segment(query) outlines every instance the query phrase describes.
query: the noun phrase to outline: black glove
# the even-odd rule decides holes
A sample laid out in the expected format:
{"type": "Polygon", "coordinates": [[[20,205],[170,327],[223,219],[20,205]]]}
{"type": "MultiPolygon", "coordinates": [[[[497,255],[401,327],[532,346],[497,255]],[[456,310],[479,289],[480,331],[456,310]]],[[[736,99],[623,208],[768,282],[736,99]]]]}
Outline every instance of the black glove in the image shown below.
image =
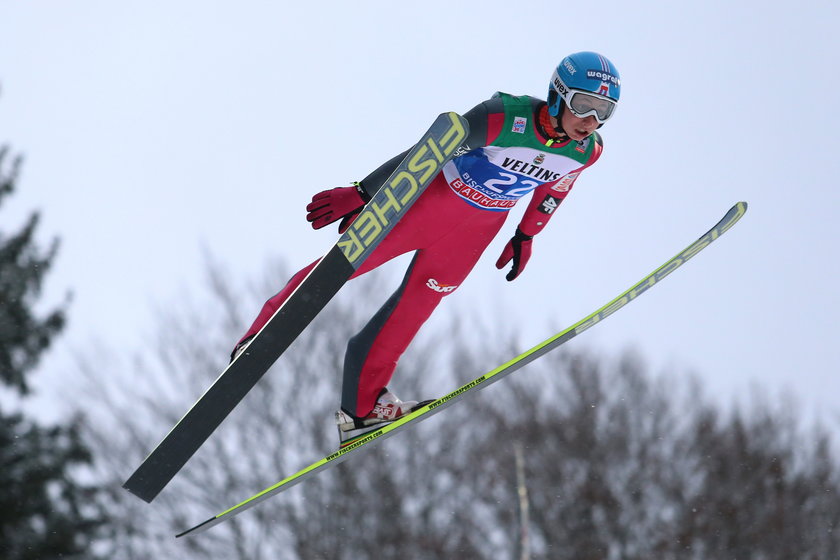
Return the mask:
{"type": "Polygon", "coordinates": [[[515,234],[507,244],[504,249],[496,264],[497,269],[501,269],[509,262],[513,259],[513,264],[511,269],[506,276],[507,281],[513,281],[523,271],[531,255],[533,236],[525,235],[518,227],[515,234]]]}

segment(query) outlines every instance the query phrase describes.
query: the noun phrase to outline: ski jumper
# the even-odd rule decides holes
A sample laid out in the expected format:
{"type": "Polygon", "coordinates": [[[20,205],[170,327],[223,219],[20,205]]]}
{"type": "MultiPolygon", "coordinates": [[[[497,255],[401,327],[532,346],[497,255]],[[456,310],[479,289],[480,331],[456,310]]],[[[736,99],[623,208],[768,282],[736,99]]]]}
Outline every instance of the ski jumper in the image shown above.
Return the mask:
{"type": "MultiPolygon", "coordinates": [[[[454,159],[448,162],[410,209],[353,275],[357,277],[400,255],[414,251],[414,256],[400,286],[359,333],[350,339],[345,357],[341,407],[354,416],[363,417],[372,410],[380,393],[390,380],[400,357],[442,298],[454,292],[467,276],[502,226],[510,210],[520,198],[532,193],[529,205],[519,225],[519,230],[529,237],[538,234],[570,190],[581,171],[595,162],[601,154],[602,142],[597,132],[579,143],[560,136],[551,128],[545,102],[529,96],[515,97],[501,92],[464,114],[470,125],[470,134],[454,159]]],[[[242,341],[257,333],[319,261],[315,261],[294,275],[280,292],[268,300],[242,341]]],[[[404,152],[382,165],[359,184],[372,195],[404,157],[404,152]]]]}

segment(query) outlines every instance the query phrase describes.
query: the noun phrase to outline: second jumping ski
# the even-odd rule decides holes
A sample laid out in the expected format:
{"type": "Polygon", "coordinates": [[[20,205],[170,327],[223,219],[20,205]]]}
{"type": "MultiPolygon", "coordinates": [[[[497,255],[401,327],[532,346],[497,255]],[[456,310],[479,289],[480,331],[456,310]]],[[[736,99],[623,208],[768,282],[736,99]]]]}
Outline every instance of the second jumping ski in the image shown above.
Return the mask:
{"type": "Polygon", "coordinates": [[[364,435],[354,442],[273,485],[244,501],[177,535],[179,537],[199,533],[227,520],[273,496],[349,458],[352,454],[395,434],[419,421],[430,417],[477,390],[496,382],[570,340],[622,308],[655,285],[730,229],[747,211],[747,202],[737,202],[715,226],[682,251],[627,290],[605,305],[566,329],[558,333],[495,369],[475,379],[452,392],[381,428],[364,435]]]}

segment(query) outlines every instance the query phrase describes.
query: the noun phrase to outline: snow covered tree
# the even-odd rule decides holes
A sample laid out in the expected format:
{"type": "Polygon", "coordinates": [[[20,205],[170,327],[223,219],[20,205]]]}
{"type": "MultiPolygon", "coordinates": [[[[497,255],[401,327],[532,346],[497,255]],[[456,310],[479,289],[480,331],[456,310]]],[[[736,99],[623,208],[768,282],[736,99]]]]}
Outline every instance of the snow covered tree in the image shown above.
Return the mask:
{"type": "MultiPolygon", "coordinates": [[[[91,456],[80,440],[78,425],[75,421],[68,427],[41,426],[18,411],[4,410],[0,403],[0,557],[10,560],[23,560],[49,558],[91,558],[89,544],[98,524],[89,507],[91,490],[75,482],[69,474],[74,466],[89,463],[91,456]]],[[[40,317],[34,309],[39,297],[43,280],[56,253],[57,242],[53,242],[47,251],[40,250],[34,239],[40,215],[33,213],[20,231],[12,234],[0,231],[0,383],[8,394],[2,402],[12,403],[30,393],[29,376],[54,338],[64,327],[66,308],[57,308],[40,317]]],[[[20,158],[9,161],[9,149],[0,147],[0,205],[14,190],[20,167],[20,158]]]]}

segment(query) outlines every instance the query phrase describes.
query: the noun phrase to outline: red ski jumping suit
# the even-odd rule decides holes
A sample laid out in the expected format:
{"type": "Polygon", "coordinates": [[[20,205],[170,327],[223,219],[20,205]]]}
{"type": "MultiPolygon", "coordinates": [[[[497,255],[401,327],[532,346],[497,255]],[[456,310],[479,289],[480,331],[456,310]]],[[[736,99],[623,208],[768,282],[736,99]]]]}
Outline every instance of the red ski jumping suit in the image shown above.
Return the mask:
{"type": "MultiPolygon", "coordinates": [[[[568,193],[582,170],[595,162],[601,154],[602,142],[597,132],[579,143],[559,134],[550,126],[546,102],[527,96],[517,97],[499,92],[464,115],[470,124],[470,135],[459,150],[460,155],[448,163],[394,228],[353,275],[359,276],[402,254],[415,251],[414,257],[400,286],[362,330],[349,341],[345,360],[341,407],[356,417],[363,417],[372,410],[380,393],[390,380],[400,357],[443,297],[457,289],[503,225],[509,210],[523,196],[532,192],[532,198],[516,233],[520,240],[528,240],[539,232],[568,193]]],[[[280,292],[268,300],[242,341],[257,333],[315,265],[315,261],[292,277],[280,292]]],[[[358,184],[366,191],[377,189],[401,160],[402,154],[383,165],[358,184]]],[[[512,254],[504,255],[497,266],[502,267],[512,254]]],[[[519,273],[515,269],[507,278],[512,279],[519,273]]]]}

